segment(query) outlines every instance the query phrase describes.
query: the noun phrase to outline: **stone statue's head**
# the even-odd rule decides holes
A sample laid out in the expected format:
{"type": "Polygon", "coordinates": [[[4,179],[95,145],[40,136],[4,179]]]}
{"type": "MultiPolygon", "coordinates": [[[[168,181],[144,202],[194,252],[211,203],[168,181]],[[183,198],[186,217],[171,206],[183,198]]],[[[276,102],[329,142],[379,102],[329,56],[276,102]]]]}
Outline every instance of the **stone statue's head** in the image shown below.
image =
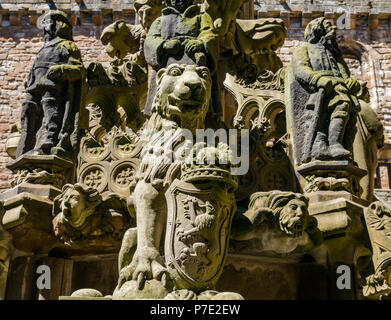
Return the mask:
{"type": "Polygon", "coordinates": [[[97,190],[90,188],[84,188],[81,184],[72,185],[68,184],[63,187],[62,192],[55,200],[54,206],[54,210],[60,210],[62,220],[76,229],[81,229],[90,215],[94,214],[96,207],[102,202],[102,198],[97,190]]]}
{"type": "Polygon", "coordinates": [[[119,20],[108,26],[103,30],[101,37],[101,41],[110,57],[114,58],[123,59],[127,54],[131,53],[135,53],[139,51],[141,39],[142,39],[144,31],[140,27],[127,24],[123,21],[119,20]]]}
{"type": "Polygon", "coordinates": [[[211,97],[211,77],[209,69],[207,67],[192,65],[186,65],[172,64],[168,68],[159,70],[157,77],[157,82],[158,88],[152,108],[152,113],[158,113],[163,119],[167,119],[175,122],[183,128],[193,129],[194,128],[203,128],[211,97]]]}
{"type": "Polygon", "coordinates": [[[176,9],[180,12],[182,13],[189,7],[194,4],[194,1],[192,0],[165,0],[166,5],[172,7],[176,9]]]}
{"type": "Polygon", "coordinates": [[[148,31],[154,21],[161,15],[161,11],[164,7],[163,0],[137,0],[134,2],[134,6],[136,10],[136,11],[140,18],[140,22],[143,27],[145,31],[148,31]]]}
{"type": "Polygon", "coordinates": [[[305,38],[307,42],[315,44],[321,42],[321,41],[326,42],[331,42],[336,44],[336,32],[337,28],[332,23],[332,22],[323,17],[320,17],[310,22],[307,27],[305,31],[305,38]]]}
{"type": "Polygon", "coordinates": [[[276,191],[266,192],[255,193],[250,200],[249,210],[257,212],[262,212],[264,211],[272,214],[274,220],[278,225],[281,231],[291,237],[300,237],[306,229],[309,215],[308,210],[308,200],[304,195],[290,192],[276,191]]]}
{"type": "Polygon", "coordinates": [[[39,24],[44,31],[45,39],[50,40],[58,36],[58,37],[70,40],[72,40],[72,26],[67,16],[64,12],[57,10],[52,10],[45,14],[39,24]]]}

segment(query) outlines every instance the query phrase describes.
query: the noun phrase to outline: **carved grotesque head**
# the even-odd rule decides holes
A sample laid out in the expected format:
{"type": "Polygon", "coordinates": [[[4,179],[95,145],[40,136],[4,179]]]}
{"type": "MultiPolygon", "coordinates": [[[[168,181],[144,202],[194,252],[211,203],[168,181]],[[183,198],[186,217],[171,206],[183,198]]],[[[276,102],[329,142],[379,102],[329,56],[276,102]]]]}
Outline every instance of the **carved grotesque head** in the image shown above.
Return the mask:
{"type": "Polygon", "coordinates": [[[57,36],[65,39],[72,40],[72,26],[67,16],[64,12],[57,10],[52,10],[48,12],[38,24],[44,31],[45,38],[48,40],[54,39],[57,36]]]}
{"type": "Polygon", "coordinates": [[[306,219],[308,215],[308,201],[303,197],[296,197],[291,200],[284,206],[280,212],[279,217],[279,221],[280,229],[290,236],[297,237],[302,235],[306,226],[306,219]]]}
{"type": "Polygon", "coordinates": [[[265,215],[272,215],[274,222],[279,225],[280,230],[290,237],[300,237],[306,229],[309,215],[308,210],[308,199],[302,195],[290,192],[276,191],[264,192],[256,193],[251,197],[249,209],[254,212],[265,212],[265,215]]]}
{"type": "Polygon", "coordinates": [[[80,184],[70,185],[68,184],[63,187],[62,194],[55,199],[54,210],[57,209],[61,210],[62,220],[70,225],[76,229],[81,229],[84,225],[87,218],[95,212],[95,208],[103,201],[99,193],[95,190],[90,188],[86,189],[80,184]]]}
{"type": "Polygon", "coordinates": [[[193,0],[165,0],[167,6],[168,6],[172,7],[176,9],[180,12],[182,13],[189,7],[194,4],[193,0]]]}
{"type": "Polygon", "coordinates": [[[160,70],[157,75],[158,91],[155,97],[152,112],[158,113],[161,117],[178,123],[181,127],[190,129],[203,127],[211,96],[211,76],[208,68],[194,65],[184,65],[172,64],[166,69],[160,70]]]}
{"type": "Polygon", "coordinates": [[[101,37],[101,41],[105,48],[109,56],[113,58],[116,57],[119,59],[123,59],[127,54],[132,53],[132,54],[138,52],[140,47],[140,42],[143,35],[143,31],[141,27],[126,24],[124,21],[120,20],[106,27],[103,31],[101,37]]]}
{"type": "Polygon", "coordinates": [[[305,38],[307,42],[312,43],[327,42],[331,42],[336,45],[336,27],[328,20],[324,18],[317,18],[309,23],[305,31],[305,38]]]}

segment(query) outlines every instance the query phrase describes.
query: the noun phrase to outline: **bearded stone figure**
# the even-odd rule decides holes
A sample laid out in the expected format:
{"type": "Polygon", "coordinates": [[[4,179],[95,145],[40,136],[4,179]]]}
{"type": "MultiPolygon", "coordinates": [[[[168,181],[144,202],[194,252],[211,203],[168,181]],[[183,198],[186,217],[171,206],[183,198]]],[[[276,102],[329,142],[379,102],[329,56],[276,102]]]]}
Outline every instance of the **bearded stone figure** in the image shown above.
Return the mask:
{"type": "Polygon", "coordinates": [[[360,110],[360,105],[356,95],[360,89],[359,81],[351,78],[349,69],[338,46],[336,35],[336,27],[329,21],[324,18],[319,18],[312,21],[306,28],[305,37],[307,43],[297,49],[294,53],[290,67],[290,74],[287,81],[287,101],[289,110],[288,115],[292,127],[296,160],[300,164],[316,160],[351,160],[351,152],[348,147],[352,145],[355,133],[354,129],[357,115],[360,110]]]}
{"type": "Polygon", "coordinates": [[[41,23],[44,33],[44,46],[40,49],[25,85],[27,94],[26,99],[22,106],[22,114],[21,118],[22,128],[21,139],[17,149],[16,158],[26,153],[35,154],[57,154],[66,155],[66,151],[70,152],[75,149],[78,141],[78,129],[81,124],[80,108],[85,70],[81,58],[81,53],[73,41],[72,34],[72,26],[65,13],[58,11],[50,11],[43,18],[41,23]]]}
{"type": "Polygon", "coordinates": [[[300,194],[291,192],[275,191],[269,192],[260,192],[256,193],[251,196],[249,206],[247,211],[243,213],[239,213],[235,216],[231,236],[234,241],[233,251],[238,241],[242,242],[241,251],[251,248],[250,250],[265,251],[270,251],[282,254],[291,253],[299,248],[307,248],[317,245],[322,242],[322,237],[317,227],[317,223],[315,219],[309,216],[308,207],[308,198],[300,194]]]}

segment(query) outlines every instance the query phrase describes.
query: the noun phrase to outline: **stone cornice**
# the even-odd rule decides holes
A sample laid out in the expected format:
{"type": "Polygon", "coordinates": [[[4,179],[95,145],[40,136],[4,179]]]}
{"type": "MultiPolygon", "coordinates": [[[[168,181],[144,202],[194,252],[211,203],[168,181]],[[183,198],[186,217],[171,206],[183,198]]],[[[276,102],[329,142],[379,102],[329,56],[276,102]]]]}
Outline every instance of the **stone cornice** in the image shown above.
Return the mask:
{"type": "MultiPolygon", "coordinates": [[[[105,17],[109,18],[110,23],[117,20],[123,19],[129,23],[135,22],[135,9],[112,10],[108,9],[91,9],[75,10],[63,9],[61,10],[67,13],[73,25],[93,25],[98,26],[109,23],[104,23],[105,17]]],[[[28,24],[35,26],[39,17],[48,10],[30,10],[26,9],[14,10],[8,10],[0,7],[0,29],[3,27],[17,26],[21,24],[22,17],[28,17],[28,24]],[[9,21],[9,23],[4,24],[5,21],[9,21]]]]}
{"type": "Polygon", "coordinates": [[[255,0],[255,10],[265,12],[277,10],[278,11],[305,12],[323,12],[340,13],[344,11],[347,11],[353,14],[361,13],[372,14],[391,13],[391,1],[387,0],[316,0],[318,1],[310,0],[255,0]]]}
{"type": "Polygon", "coordinates": [[[0,9],[12,11],[26,10],[36,12],[42,12],[46,11],[50,9],[57,9],[67,11],[85,11],[83,10],[92,11],[100,10],[121,11],[134,10],[133,0],[2,0],[0,4],[0,9]]]}
{"type": "Polygon", "coordinates": [[[82,24],[86,22],[98,26],[104,24],[104,17],[107,16],[114,21],[121,19],[130,20],[134,19],[135,13],[134,5],[132,0],[108,0],[104,1],[96,0],[48,0],[44,1],[28,0],[2,0],[0,5],[0,29],[2,25],[6,27],[13,26],[17,26],[21,24],[21,18],[28,16],[28,20],[31,25],[35,25],[39,16],[51,9],[56,9],[64,11],[68,14],[73,25],[82,24]],[[8,20],[10,22],[5,24],[1,23],[8,20]]]}
{"type": "MultiPolygon", "coordinates": [[[[260,18],[269,17],[275,17],[282,18],[285,22],[288,28],[305,28],[311,20],[321,16],[327,17],[337,23],[342,15],[346,12],[348,17],[346,24],[346,29],[389,29],[391,17],[391,1],[372,1],[372,8],[361,4],[367,1],[360,1],[361,6],[349,6],[349,0],[344,1],[345,5],[336,6],[338,5],[331,6],[332,3],[341,1],[330,0],[322,2],[326,5],[307,5],[311,1],[303,0],[262,0],[260,5],[255,6],[256,12],[256,16],[260,18]]],[[[93,25],[98,26],[107,24],[107,22],[122,19],[130,23],[135,21],[135,12],[133,1],[129,0],[56,0],[52,1],[48,0],[44,1],[26,0],[2,0],[0,6],[0,27],[17,26],[21,24],[22,17],[28,18],[28,24],[35,25],[39,16],[50,9],[59,9],[65,11],[69,16],[73,25],[93,25]]]]}
{"type": "Polygon", "coordinates": [[[267,11],[257,11],[256,13],[258,18],[274,17],[283,19],[288,28],[305,28],[311,20],[320,17],[325,17],[333,21],[333,23],[340,27],[337,23],[343,23],[345,29],[368,29],[372,30],[377,29],[386,29],[390,28],[391,18],[391,9],[390,12],[373,13],[372,11],[362,12],[357,11],[353,13],[347,12],[342,12],[334,11],[336,12],[318,11],[310,11],[302,12],[304,11],[269,10],[267,11]]]}

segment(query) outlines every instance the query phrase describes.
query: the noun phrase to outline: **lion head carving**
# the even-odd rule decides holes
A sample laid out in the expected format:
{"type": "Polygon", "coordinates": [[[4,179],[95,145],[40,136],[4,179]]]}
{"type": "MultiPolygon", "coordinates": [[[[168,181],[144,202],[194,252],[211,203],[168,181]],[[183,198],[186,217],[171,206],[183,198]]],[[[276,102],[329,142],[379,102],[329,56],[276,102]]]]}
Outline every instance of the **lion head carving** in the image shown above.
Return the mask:
{"type": "Polygon", "coordinates": [[[141,153],[141,163],[138,170],[137,176],[137,180],[144,180],[151,183],[156,186],[166,184],[163,180],[165,180],[174,162],[173,158],[179,159],[181,145],[185,136],[183,129],[187,129],[194,134],[196,129],[203,129],[205,126],[205,119],[209,108],[209,104],[211,97],[211,76],[208,68],[194,65],[186,65],[172,64],[166,69],[161,69],[157,75],[157,83],[158,89],[152,107],[152,116],[148,121],[143,131],[140,141],[143,145],[143,149],[141,153]]]}
{"type": "MultiPolygon", "coordinates": [[[[206,115],[208,111],[211,97],[211,76],[208,68],[194,65],[184,65],[172,64],[166,69],[161,69],[157,75],[157,82],[158,88],[152,108],[153,117],[155,121],[160,118],[168,120],[174,123],[181,128],[185,128],[191,130],[203,128],[206,115]]],[[[163,122],[159,124],[151,120],[150,123],[154,129],[158,129],[164,125],[163,122]]]]}
{"type": "Polygon", "coordinates": [[[102,201],[102,197],[96,190],[89,188],[84,188],[81,184],[72,185],[68,184],[63,187],[62,192],[55,200],[54,211],[61,210],[59,215],[61,220],[76,229],[82,229],[88,217],[92,215],[95,211],[96,207],[100,205],[102,201]]]}

